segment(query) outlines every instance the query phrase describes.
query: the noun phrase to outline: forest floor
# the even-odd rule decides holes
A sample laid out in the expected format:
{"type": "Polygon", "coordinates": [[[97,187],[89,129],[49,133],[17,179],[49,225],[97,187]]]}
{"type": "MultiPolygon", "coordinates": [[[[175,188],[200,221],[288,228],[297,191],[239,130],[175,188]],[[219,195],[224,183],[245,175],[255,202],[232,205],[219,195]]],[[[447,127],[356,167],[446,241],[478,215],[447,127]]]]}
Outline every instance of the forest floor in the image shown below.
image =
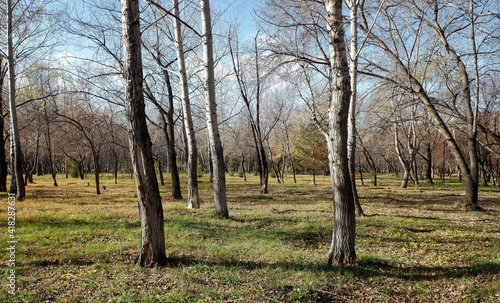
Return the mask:
{"type": "Polygon", "coordinates": [[[332,200],[328,178],[318,180],[318,185],[312,185],[310,178],[300,177],[296,185],[289,178],[284,185],[270,179],[270,194],[259,195],[258,177],[253,176],[246,183],[236,176],[227,177],[230,220],[220,220],[215,217],[212,192],[206,175],[199,180],[203,204],[201,210],[188,210],[186,201],[173,201],[168,194],[169,186],[162,186],[168,266],[158,269],[143,269],[134,264],[140,248],[141,233],[133,180],[124,174],[115,185],[110,176],[104,175],[101,183],[107,187],[100,196],[94,194],[92,180],[66,179],[59,175],[59,187],[52,187],[49,176],[35,177],[35,184],[28,185],[26,201],[16,203],[15,267],[10,267],[7,194],[1,193],[0,231],[2,276],[0,288],[0,302],[351,302],[500,302],[500,189],[489,187],[480,188],[480,201],[483,211],[468,211],[456,209],[455,203],[464,197],[462,186],[451,181],[403,189],[398,188],[398,181],[391,177],[379,178],[379,186],[359,185],[361,201],[367,216],[357,219],[356,237],[357,265],[333,268],[326,265],[332,230],[332,200]],[[15,269],[16,288],[15,295],[8,294],[8,278],[11,269],[15,269]]]}

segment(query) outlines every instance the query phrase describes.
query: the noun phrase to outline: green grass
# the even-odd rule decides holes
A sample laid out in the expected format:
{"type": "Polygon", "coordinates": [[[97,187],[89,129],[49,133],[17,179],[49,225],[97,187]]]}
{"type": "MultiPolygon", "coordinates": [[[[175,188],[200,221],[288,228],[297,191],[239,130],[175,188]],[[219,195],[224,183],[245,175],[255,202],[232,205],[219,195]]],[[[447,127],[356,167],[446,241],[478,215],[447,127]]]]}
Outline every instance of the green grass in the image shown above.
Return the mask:
{"type": "MultiPolygon", "coordinates": [[[[143,269],[134,265],[140,246],[140,225],[136,204],[134,184],[129,175],[122,175],[116,186],[110,176],[102,176],[107,189],[98,197],[93,192],[92,179],[84,180],[59,178],[59,188],[52,187],[49,177],[36,178],[27,188],[27,201],[17,203],[16,230],[16,267],[17,291],[15,296],[8,295],[6,278],[0,286],[0,302],[499,302],[500,295],[500,197],[496,188],[480,188],[480,204],[485,210],[480,212],[464,211],[455,208],[455,202],[463,197],[462,185],[455,183],[424,185],[417,188],[398,189],[399,181],[385,175],[379,187],[359,186],[360,196],[367,217],[357,219],[357,266],[331,268],[326,265],[332,227],[332,202],[328,178],[317,178],[318,186],[312,186],[310,177],[300,177],[298,183],[270,184],[270,195],[259,195],[258,179],[252,175],[247,183],[237,176],[227,176],[230,220],[218,220],[214,214],[213,195],[205,175],[200,182],[202,206],[201,210],[188,210],[186,201],[173,201],[168,194],[168,186],[161,187],[164,204],[168,265],[160,269],[143,269]]],[[[2,194],[0,242],[7,244],[7,196],[2,194]]],[[[3,278],[8,276],[8,252],[0,256],[3,278]]]]}

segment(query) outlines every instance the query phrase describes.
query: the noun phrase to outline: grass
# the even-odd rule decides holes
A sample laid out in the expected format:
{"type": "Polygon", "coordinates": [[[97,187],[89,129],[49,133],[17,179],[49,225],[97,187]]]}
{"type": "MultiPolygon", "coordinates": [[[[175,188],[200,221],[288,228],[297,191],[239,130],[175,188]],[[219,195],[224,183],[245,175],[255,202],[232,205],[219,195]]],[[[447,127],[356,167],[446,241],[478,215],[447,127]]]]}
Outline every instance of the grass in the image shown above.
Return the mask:
{"type": "MultiPolygon", "coordinates": [[[[218,220],[215,216],[210,182],[204,176],[200,182],[203,205],[200,210],[188,210],[186,201],[173,201],[168,194],[168,186],[161,187],[164,204],[168,265],[160,269],[142,269],[134,265],[140,246],[140,227],[133,182],[128,175],[123,175],[116,186],[108,175],[102,178],[107,189],[99,196],[94,195],[92,180],[59,179],[59,188],[52,187],[49,177],[36,178],[27,188],[27,200],[16,204],[16,268],[17,289],[15,297],[7,293],[7,282],[4,278],[0,287],[0,302],[500,302],[500,197],[496,188],[480,188],[480,205],[486,210],[479,212],[457,210],[454,205],[463,195],[461,186],[450,182],[399,190],[399,182],[389,177],[382,178],[380,187],[359,186],[360,196],[367,217],[357,219],[357,247],[358,261],[356,266],[332,268],[326,265],[332,227],[332,206],[330,185],[319,177],[314,187],[309,178],[301,177],[298,183],[270,184],[270,195],[259,195],[258,178],[253,177],[246,183],[236,176],[227,178],[230,220],[218,220]]],[[[3,193],[0,221],[5,230],[0,233],[0,242],[7,243],[7,198],[3,193]]],[[[8,277],[8,254],[0,256],[3,277],[8,277]]]]}

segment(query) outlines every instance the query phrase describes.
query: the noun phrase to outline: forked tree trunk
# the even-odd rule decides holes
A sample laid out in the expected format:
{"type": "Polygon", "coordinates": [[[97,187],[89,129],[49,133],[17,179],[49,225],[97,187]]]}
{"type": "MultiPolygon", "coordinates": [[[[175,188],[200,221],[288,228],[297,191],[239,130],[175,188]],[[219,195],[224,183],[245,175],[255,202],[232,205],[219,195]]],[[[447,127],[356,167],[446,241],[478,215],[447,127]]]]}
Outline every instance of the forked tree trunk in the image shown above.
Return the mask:
{"type": "Polygon", "coordinates": [[[205,92],[206,114],[208,131],[213,167],[213,176],[214,196],[216,209],[216,213],[219,218],[228,218],[229,216],[227,205],[226,188],[225,167],[222,144],[220,138],[217,115],[217,111],[215,91],[215,80],[214,67],[213,50],[212,31],[211,16],[209,0],[199,0],[200,5],[202,25],[202,32],[203,54],[205,65],[204,94],[205,92]]]}
{"type": "Polygon", "coordinates": [[[329,38],[330,61],[332,72],[331,98],[328,111],[329,125],[329,131],[327,136],[329,155],[329,163],[333,193],[334,207],[333,230],[331,246],[328,256],[328,265],[354,264],[356,260],[355,245],[355,211],[352,186],[349,171],[349,165],[347,145],[348,141],[348,116],[351,91],[349,71],[344,36],[342,9],[342,0],[326,0],[325,4],[329,38]]]}
{"type": "Polygon", "coordinates": [[[125,102],[132,167],[135,175],[142,235],[141,240],[141,250],[137,263],[143,267],[151,267],[162,266],[166,264],[164,225],[163,209],[154,164],[152,152],[152,143],[147,128],[143,88],[143,79],[141,49],[141,35],[139,9],[139,0],[121,0],[122,14],[122,23],[124,54],[125,102]]]}

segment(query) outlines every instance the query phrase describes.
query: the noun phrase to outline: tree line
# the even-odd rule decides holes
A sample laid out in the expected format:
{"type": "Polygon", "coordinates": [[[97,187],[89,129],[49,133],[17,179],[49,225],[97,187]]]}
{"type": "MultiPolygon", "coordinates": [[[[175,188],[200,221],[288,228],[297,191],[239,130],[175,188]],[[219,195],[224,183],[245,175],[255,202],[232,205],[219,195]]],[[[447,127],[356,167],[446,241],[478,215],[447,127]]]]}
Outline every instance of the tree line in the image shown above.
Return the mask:
{"type": "Polygon", "coordinates": [[[270,177],[278,182],[293,182],[298,173],[320,174],[331,177],[335,210],[329,264],[354,263],[355,215],[363,215],[362,202],[357,195],[356,180],[368,174],[373,185],[377,185],[377,174],[390,173],[401,177],[401,187],[447,178],[456,173],[465,185],[464,206],[480,209],[478,194],[480,184],[498,186],[500,171],[500,103],[498,99],[500,16],[495,0],[418,1],[380,0],[368,3],[358,0],[334,1],[265,0],[255,10],[256,32],[243,31],[242,20],[250,16],[237,15],[238,5],[210,7],[210,1],[89,1],[78,3],[54,0],[7,0],[1,6],[0,99],[2,108],[0,163],[0,190],[7,191],[8,174],[12,175],[9,189],[21,201],[25,196],[25,187],[35,175],[50,174],[56,187],[58,175],[85,178],[88,173],[93,173],[96,194],[101,194],[100,173],[113,173],[117,183],[119,173],[129,173],[136,178],[144,242],[138,263],[147,267],[164,263],[163,217],[158,184],[164,185],[163,173],[170,173],[172,198],[183,199],[179,173],[187,173],[187,207],[199,209],[198,178],[201,169],[209,174],[213,185],[216,214],[221,218],[229,218],[225,176],[236,173],[246,179],[247,172],[260,175],[260,192],[267,195],[270,177]]]}

